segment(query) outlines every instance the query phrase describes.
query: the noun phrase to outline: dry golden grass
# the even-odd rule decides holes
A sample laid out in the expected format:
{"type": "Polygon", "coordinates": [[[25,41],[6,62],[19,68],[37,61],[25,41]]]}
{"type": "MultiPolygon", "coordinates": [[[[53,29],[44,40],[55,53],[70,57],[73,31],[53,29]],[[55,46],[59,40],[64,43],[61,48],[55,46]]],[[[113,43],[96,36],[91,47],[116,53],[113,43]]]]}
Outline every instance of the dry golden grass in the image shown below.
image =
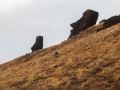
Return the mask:
{"type": "Polygon", "coordinates": [[[0,65],[0,90],[120,90],[120,24],[118,24],[105,30],[98,32],[95,30],[101,27],[103,23],[99,23],[101,24],[95,25],[75,36],[65,41],[58,45],[52,46],[48,48],[24,55],[4,64],[0,65]],[[56,51],[60,53],[57,57],[53,55],[56,51]]]}

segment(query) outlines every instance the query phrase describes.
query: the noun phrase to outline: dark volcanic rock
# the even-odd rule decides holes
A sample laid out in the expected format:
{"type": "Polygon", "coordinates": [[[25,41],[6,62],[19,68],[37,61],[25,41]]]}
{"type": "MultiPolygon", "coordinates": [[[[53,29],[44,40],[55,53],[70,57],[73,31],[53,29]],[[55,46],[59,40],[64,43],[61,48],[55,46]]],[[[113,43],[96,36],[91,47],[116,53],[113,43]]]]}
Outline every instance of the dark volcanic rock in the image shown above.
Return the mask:
{"type": "Polygon", "coordinates": [[[43,49],[43,36],[37,36],[36,38],[36,42],[35,43],[31,48],[32,52],[36,50],[43,49]]]}
{"type": "Polygon", "coordinates": [[[71,33],[69,37],[70,38],[75,35],[79,33],[79,32],[84,30],[94,25],[94,23],[95,25],[98,17],[98,12],[88,9],[89,10],[87,10],[84,12],[82,17],[77,21],[69,25],[73,28],[71,31],[71,33]]]}
{"type": "Polygon", "coordinates": [[[114,16],[110,18],[105,21],[102,28],[99,28],[97,31],[103,30],[107,28],[117,24],[120,23],[120,16],[114,16]]]}

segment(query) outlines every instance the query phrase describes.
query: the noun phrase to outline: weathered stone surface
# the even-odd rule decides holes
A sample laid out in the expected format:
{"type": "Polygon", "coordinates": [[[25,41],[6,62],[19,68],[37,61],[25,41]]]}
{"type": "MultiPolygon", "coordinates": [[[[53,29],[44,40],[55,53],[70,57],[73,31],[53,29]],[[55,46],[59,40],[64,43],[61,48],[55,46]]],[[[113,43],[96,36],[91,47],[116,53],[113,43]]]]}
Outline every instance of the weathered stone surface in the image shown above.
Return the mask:
{"type": "Polygon", "coordinates": [[[120,16],[113,16],[111,17],[104,22],[103,27],[98,29],[97,31],[103,30],[107,28],[117,24],[120,23],[120,16]]]}
{"type": "Polygon", "coordinates": [[[84,30],[94,25],[94,23],[95,25],[98,17],[98,12],[88,9],[89,10],[87,10],[84,12],[82,17],[77,21],[69,25],[73,28],[71,31],[71,33],[69,37],[70,38],[75,35],[79,33],[79,32],[84,30]]]}
{"type": "Polygon", "coordinates": [[[32,52],[40,49],[43,49],[43,36],[37,36],[36,38],[36,42],[35,43],[31,48],[32,52]]]}

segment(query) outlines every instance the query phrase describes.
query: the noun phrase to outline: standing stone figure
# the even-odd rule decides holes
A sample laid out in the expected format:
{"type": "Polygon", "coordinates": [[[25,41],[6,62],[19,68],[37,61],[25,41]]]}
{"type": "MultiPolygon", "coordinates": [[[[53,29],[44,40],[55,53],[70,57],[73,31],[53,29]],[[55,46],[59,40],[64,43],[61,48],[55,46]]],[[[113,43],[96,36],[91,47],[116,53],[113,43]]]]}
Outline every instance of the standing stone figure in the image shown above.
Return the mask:
{"type": "Polygon", "coordinates": [[[40,49],[43,49],[43,36],[37,36],[36,38],[36,42],[35,43],[31,48],[32,52],[40,49]]]}
{"type": "Polygon", "coordinates": [[[111,17],[106,20],[105,21],[103,25],[104,26],[98,29],[97,28],[97,32],[105,29],[112,26],[117,24],[120,23],[120,16],[113,16],[111,17]]]}
{"type": "Polygon", "coordinates": [[[96,24],[96,22],[98,18],[98,12],[88,9],[89,10],[87,10],[84,12],[82,17],[77,21],[69,25],[73,28],[71,31],[71,33],[68,39],[75,35],[77,35],[79,32],[84,30],[96,24]]]}

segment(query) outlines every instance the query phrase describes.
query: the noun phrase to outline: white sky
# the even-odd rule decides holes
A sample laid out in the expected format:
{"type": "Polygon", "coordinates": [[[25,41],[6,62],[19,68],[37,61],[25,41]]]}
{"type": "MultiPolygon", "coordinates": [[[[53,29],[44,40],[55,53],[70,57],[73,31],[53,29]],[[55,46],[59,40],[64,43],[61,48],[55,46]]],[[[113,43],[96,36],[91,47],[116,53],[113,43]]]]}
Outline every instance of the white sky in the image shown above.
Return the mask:
{"type": "Polygon", "coordinates": [[[70,33],[71,28],[70,24],[78,20],[82,15],[85,10],[90,9],[97,11],[99,14],[98,22],[103,19],[106,19],[112,16],[120,14],[120,1],[118,0],[0,0],[0,64],[1,64],[8,61],[25,54],[31,52],[31,47],[35,42],[36,36],[41,35],[44,37],[44,48],[54,45],[58,44],[67,39],[70,33]]]}

